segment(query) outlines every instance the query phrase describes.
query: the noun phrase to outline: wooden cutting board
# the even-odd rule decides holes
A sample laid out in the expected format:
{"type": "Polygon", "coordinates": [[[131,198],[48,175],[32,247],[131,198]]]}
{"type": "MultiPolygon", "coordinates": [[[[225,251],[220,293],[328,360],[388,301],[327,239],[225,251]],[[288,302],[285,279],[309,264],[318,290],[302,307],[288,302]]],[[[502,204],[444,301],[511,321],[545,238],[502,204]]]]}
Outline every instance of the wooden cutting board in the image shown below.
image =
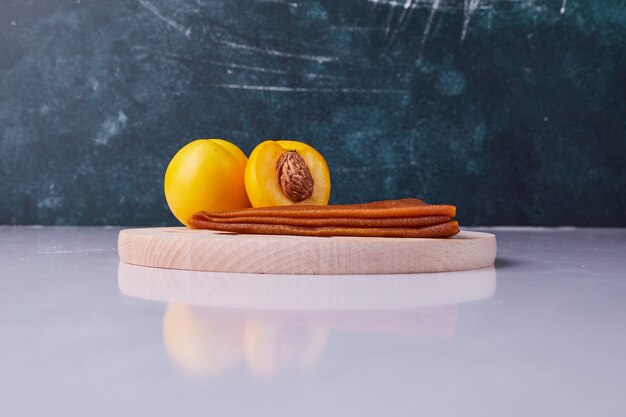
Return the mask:
{"type": "Polygon", "coordinates": [[[295,236],[230,234],[205,230],[194,230],[182,227],[121,230],[118,240],[118,252],[122,262],[136,265],[174,269],[221,272],[328,275],[442,272],[476,269],[492,266],[496,255],[496,239],[493,234],[478,232],[461,231],[458,235],[447,239],[335,237],[326,238],[295,236]]]}

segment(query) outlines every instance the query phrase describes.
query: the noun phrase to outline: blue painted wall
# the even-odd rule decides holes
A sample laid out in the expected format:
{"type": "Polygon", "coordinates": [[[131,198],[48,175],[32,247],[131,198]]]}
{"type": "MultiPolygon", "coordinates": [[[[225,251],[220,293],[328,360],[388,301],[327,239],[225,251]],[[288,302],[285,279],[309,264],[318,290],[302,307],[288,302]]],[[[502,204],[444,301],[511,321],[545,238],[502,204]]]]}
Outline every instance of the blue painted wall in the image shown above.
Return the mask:
{"type": "Polygon", "coordinates": [[[626,8],[622,1],[377,0],[0,0],[0,224],[107,224],[148,225],[175,224],[162,195],[162,176],[170,157],[190,139],[218,136],[233,141],[248,154],[257,142],[267,138],[301,139],[320,149],[330,164],[333,183],[332,203],[344,203],[413,196],[432,202],[457,204],[462,225],[545,225],[626,226],[626,8]]]}

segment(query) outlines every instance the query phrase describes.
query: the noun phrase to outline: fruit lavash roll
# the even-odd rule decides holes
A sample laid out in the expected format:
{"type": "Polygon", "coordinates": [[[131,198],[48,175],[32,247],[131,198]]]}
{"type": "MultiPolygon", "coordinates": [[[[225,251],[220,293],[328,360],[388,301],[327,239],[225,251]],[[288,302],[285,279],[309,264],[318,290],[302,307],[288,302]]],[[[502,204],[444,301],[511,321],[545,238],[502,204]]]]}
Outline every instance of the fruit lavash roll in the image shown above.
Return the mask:
{"type": "Polygon", "coordinates": [[[324,237],[339,236],[386,237],[441,238],[453,236],[459,232],[458,223],[450,218],[456,215],[456,207],[447,205],[430,205],[418,199],[399,199],[360,204],[319,206],[300,205],[265,207],[222,212],[197,212],[190,217],[189,223],[192,228],[207,229],[218,231],[252,234],[266,234],[312,236],[324,237]]]}

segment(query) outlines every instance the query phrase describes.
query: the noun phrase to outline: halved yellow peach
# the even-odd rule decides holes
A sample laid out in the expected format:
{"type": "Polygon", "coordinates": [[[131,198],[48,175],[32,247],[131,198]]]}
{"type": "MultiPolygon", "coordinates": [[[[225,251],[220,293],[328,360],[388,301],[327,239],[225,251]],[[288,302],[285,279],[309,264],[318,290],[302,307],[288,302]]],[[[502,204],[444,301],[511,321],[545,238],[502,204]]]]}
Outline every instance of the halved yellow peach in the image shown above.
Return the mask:
{"type": "Polygon", "coordinates": [[[324,205],[328,204],[331,186],[329,170],[324,157],[312,147],[302,142],[283,140],[275,141],[267,140],[258,145],[253,151],[248,159],[245,172],[245,185],[248,197],[253,207],[277,206],[299,204],[324,205]]]}

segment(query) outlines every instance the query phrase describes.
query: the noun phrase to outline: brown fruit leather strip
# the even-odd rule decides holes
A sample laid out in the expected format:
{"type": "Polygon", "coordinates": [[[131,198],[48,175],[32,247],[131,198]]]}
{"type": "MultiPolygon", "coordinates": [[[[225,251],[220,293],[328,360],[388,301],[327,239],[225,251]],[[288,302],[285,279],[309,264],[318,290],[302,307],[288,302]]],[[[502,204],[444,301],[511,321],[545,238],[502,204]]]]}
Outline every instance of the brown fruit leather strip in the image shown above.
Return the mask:
{"type": "Polygon", "coordinates": [[[203,220],[220,223],[238,223],[288,225],[293,226],[316,227],[326,226],[349,227],[372,227],[376,228],[387,227],[421,227],[434,225],[450,221],[450,217],[444,216],[407,217],[383,218],[346,218],[340,217],[332,218],[306,218],[277,216],[275,217],[262,217],[248,216],[225,218],[216,217],[207,212],[199,212],[192,216],[193,221],[197,223],[203,220]]]}
{"type": "Polygon", "coordinates": [[[252,208],[233,211],[209,213],[212,218],[257,217],[286,217],[309,218],[377,218],[408,217],[443,216],[453,218],[456,214],[456,207],[448,205],[429,205],[420,200],[414,199],[400,199],[398,200],[387,200],[370,203],[347,205],[330,205],[326,206],[314,205],[296,205],[252,208]]]}
{"type": "Polygon", "coordinates": [[[369,227],[339,227],[333,226],[307,227],[275,224],[253,223],[224,223],[207,220],[194,216],[190,220],[191,227],[219,231],[249,234],[290,235],[327,237],[338,236],[379,237],[420,238],[443,238],[452,236],[459,233],[458,222],[450,221],[434,225],[416,228],[409,228],[387,227],[383,228],[369,227]]]}

